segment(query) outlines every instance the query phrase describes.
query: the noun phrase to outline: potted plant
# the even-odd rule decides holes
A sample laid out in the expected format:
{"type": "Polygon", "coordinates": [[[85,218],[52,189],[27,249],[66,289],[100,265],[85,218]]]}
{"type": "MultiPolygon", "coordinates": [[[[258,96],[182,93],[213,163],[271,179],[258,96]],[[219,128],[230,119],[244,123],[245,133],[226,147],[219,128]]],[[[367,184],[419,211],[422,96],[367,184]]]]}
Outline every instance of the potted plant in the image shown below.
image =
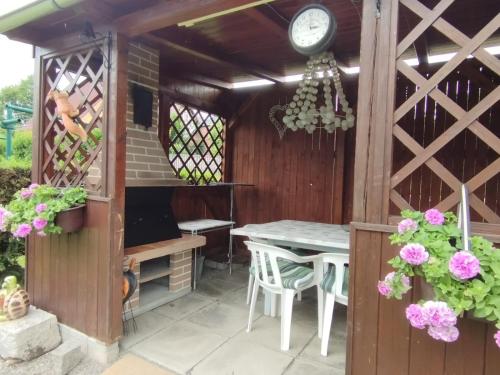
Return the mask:
{"type": "Polygon", "coordinates": [[[442,213],[436,209],[430,209],[424,213],[406,210],[402,212],[403,219],[398,225],[398,231],[389,237],[392,244],[402,245],[399,255],[388,262],[395,269],[377,284],[379,293],[389,298],[400,299],[411,287],[411,278],[416,276],[431,287],[431,293],[423,293],[425,299],[407,307],[406,316],[412,326],[418,329],[427,329],[428,334],[435,339],[447,342],[452,342],[458,340],[459,332],[456,326],[457,318],[468,312],[474,316],[495,324],[498,330],[494,337],[496,343],[500,348],[500,250],[495,248],[491,242],[479,236],[472,236],[470,251],[463,250],[462,233],[457,224],[457,218],[452,212],[442,213]]]}
{"type": "Polygon", "coordinates": [[[46,185],[31,184],[28,188],[22,189],[15,194],[13,199],[6,207],[0,206],[0,231],[5,232],[10,232],[15,238],[26,238],[29,234],[34,232],[40,236],[45,236],[48,234],[56,234],[73,232],[81,228],[83,224],[83,210],[85,206],[87,195],[86,191],[81,187],[62,188],[61,189],[46,185]]]}

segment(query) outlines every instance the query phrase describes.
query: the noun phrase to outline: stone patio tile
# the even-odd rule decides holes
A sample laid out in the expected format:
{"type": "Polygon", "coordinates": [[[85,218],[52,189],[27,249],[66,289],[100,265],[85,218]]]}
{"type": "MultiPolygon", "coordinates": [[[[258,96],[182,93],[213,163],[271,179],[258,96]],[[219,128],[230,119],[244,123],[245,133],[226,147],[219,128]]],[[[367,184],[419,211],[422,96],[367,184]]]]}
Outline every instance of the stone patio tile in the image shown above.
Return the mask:
{"type": "Polygon", "coordinates": [[[153,311],[149,311],[136,317],[137,329],[134,333],[131,320],[128,321],[128,333],[120,341],[119,345],[122,350],[126,350],[137,343],[151,336],[174,322],[174,320],[159,314],[153,311]]]}
{"type": "Polygon", "coordinates": [[[194,368],[191,375],[281,375],[291,362],[293,358],[284,354],[266,348],[260,345],[248,341],[237,339],[233,339],[223,345],[194,368]]]}
{"type": "MultiPolygon", "coordinates": [[[[244,330],[235,337],[243,341],[249,341],[264,346],[269,349],[281,352],[280,346],[281,340],[281,321],[280,317],[274,318],[264,316],[254,321],[252,332],[248,333],[244,330]]],[[[309,326],[294,324],[292,316],[291,340],[290,343],[290,350],[282,353],[294,357],[298,355],[305,347],[316,333],[315,329],[309,326]]]]}
{"type": "Polygon", "coordinates": [[[149,338],[132,347],[131,351],[154,363],[181,374],[185,374],[193,367],[210,353],[220,346],[226,339],[223,337],[208,331],[199,325],[194,324],[184,321],[180,321],[149,338]]]}
{"type": "Polygon", "coordinates": [[[207,278],[217,279],[222,280],[229,280],[233,283],[238,284],[240,287],[248,285],[248,279],[249,275],[248,266],[237,270],[233,270],[232,274],[230,276],[228,270],[222,270],[224,271],[217,270],[211,271],[208,275],[207,273],[207,278]]]}
{"type": "Polygon", "coordinates": [[[203,278],[197,282],[197,289],[194,293],[214,298],[219,298],[226,293],[230,292],[237,289],[241,288],[240,284],[231,280],[223,280],[215,278],[203,278]]]}
{"type": "MultiPolygon", "coordinates": [[[[248,311],[245,307],[241,308],[218,302],[204,308],[188,317],[186,320],[190,322],[201,326],[213,333],[226,337],[232,337],[240,331],[246,328],[248,320],[248,311]]],[[[260,315],[257,311],[255,315],[257,319],[260,315]]]]}
{"type": "Polygon", "coordinates": [[[301,359],[296,359],[289,368],[285,371],[284,375],[344,375],[345,373],[344,369],[340,369],[331,367],[320,363],[309,360],[301,359]]]}
{"type": "Polygon", "coordinates": [[[334,322],[332,324],[332,331],[330,336],[328,352],[328,356],[324,357],[320,355],[321,340],[315,336],[301,354],[299,358],[304,358],[329,365],[333,366],[338,369],[345,369],[346,353],[346,311],[344,307],[335,310],[334,322]]]}
{"type": "Polygon", "coordinates": [[[155,309],[153,311],[174,320],[180,320],[185,318],[191,314],[212,303],[214,303],[214,300],[203,295],[191,293],[185,296],[155,309]]]}
{"type": "MultiPolygon", "coordinates": [[[[218,301],[232,305],[236,307],[244,308],[248,310],[250,306],[246,304],[247,292],[247,287],[245,287],[226,293],[219,298],[217,298],[218,301]]],[[[264,309],[264,296],[262,292],[259,293],[257,300],[256,308],[256,312],[263,313],[264,309]]]]}

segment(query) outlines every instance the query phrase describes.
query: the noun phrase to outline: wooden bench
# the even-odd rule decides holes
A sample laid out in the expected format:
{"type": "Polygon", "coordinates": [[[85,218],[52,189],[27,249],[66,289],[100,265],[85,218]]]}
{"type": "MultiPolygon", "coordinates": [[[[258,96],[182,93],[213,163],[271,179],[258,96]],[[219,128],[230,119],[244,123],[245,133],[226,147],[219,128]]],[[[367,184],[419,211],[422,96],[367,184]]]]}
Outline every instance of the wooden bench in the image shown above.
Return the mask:
{"type": "Polygon", "coordinates": [[[138,288],[130,300],[132,309],[140,306],[141,312],[151,309],[188,293],[191,289],[191,271],[192,253],[193,249],[206,245],[206,239],[204,236],[184,234],[180,238],[126,248],[124,252],[126,256],[134,257],[137,263],[134,269],[139,283],[138,288]],[[157,280],[157,282],[150,285],[144,285],[142,284],[157,280]],[[156,280],[168,277],[168,288],[166,279],[156,280]]]}

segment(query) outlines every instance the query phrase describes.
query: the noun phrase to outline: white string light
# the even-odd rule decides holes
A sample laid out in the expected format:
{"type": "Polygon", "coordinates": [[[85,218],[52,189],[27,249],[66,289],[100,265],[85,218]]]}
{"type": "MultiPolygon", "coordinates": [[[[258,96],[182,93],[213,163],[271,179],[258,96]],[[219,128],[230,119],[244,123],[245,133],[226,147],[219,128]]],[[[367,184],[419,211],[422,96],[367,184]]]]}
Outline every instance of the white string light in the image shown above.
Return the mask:
{"type": "Polygon", "coordinates": [[[288,105],[283,121],[286,126],[292,130],[304,129],[311,135],[317,128],[323,128],[329,133],[333,133],[337,127],[346,130],[354,126],[355,118],[344,93],[336,60],[331,52],[325,52],[319,55],[311,57],[307,63],[306,69],[302,79],[299,84],[295,94],[292,100],[288,105]],[[332,93],[332,83],[339,100],[340,106],[345,115],[341,115],[335,113],[334,102],[334,96],[332,93]],[[324,105],[317,107],[321,84],[324,102],[324,105]]]}

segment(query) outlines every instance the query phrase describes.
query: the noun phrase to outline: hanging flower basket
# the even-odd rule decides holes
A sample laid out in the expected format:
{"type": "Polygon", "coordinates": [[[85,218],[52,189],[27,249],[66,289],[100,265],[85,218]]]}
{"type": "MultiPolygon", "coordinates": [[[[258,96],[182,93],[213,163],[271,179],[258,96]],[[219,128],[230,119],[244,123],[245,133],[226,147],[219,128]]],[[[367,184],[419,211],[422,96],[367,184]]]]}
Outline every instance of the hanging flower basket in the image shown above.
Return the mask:
{"type": "Polygon", "coordinates": [[[398,232],[390,235],[391,244],[402,245],[399,255],[388,262],[395,269],[377,284],[379,293],[389,298],[400,299],[411,287],[410,277],[413,277],[413,286],[419,284],[421,300],[407,307],[405,315],[412,327],[419,329],[426,329],[429,335],[437,340],[452,342],[458,339],[459,331],[456,325],[458,317],[472,317],[495,325],[499,329],[494,337],[496,343],[500,348],[500,250],[495,248],[491,242],[479,236],[472,237],[470,241],[470,251],[465,250],[461,231],[457,225],[457,218],[452,212],[442,213],[435,209],[430,209],[424,213],[406,210],[402,212],[403,219],[398,226],[398,232]]]}
{"type": "Polygon", "coordinates": [[[83,215],[87,194],[83,188],[79,187],[67,188],[59,189],[51,186],[45,185],[32,184],[27,188],[21,190],[16,193],[13,200],[5,207],[0,206],[0,231],[5,232],[10,232],[15,238],[26,238],[30,233],[35,233],[39,236],[45,236],[48,234],[55,234],[75,232],[83,227],[83,215]]]}
{"type": "Polygon", "coordinates": [[[84,217],[84,213],[85,205],[79,205],[62,211],[57,214],[55,221],[55,225],[61,228],[63,233],[71,233],[75,232],[79,230],[83,227],[84,217]]]}

